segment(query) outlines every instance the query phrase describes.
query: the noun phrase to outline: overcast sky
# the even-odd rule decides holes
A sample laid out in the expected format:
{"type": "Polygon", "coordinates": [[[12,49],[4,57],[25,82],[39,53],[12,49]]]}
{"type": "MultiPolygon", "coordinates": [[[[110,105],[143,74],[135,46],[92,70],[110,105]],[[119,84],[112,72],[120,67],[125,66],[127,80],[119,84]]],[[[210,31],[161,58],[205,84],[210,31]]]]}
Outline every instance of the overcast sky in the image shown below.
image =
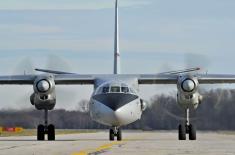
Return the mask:
{"type": "MultiPolygon", "coordinates": [[[[194,66],[201,66],[210,73],[228,73],[235,74],[235,63],[234,59],[235,55],[235,1],[231,0],[162,0],[120,0],[120,46],[122,69],[122,73],[154,73],[194,66]]],[[[112,73],[113,65],[114,9],[114,0],[58,0],[54,1],[42,0],[9,0],[0,2],[0,75],[31,73],[34,67],[54,69],[65,71],[70,71],[80,73],[112,73]]],[[[5,108],[18,107],[22,108],[31,106],[29,102],[29,96],[32,92],[32,87],[18,86],[0,86],[1,104],[0,108],[5,108]]],[[[58,89],[58,101],[57,108],[67,108],[72,109],[80,99],[89,99],[89,96],[92,92],[92,87],[76,86],[65,87],[61,86],[58,89]]],[[[168,88],[156,86],[144,87],[140,93],[147,99],[156,93],[160,93],[168,88]]],[[[176,87],[172,87],[170,90],[174,91],[176,87]]]]}

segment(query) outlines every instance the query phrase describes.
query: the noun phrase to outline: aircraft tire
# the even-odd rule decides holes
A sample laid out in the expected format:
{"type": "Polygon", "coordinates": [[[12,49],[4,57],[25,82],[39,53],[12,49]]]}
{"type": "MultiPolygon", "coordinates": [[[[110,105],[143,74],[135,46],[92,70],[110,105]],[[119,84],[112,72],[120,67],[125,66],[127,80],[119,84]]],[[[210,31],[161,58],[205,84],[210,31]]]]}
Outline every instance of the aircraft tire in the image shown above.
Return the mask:
{"type": "Polygon", "coordinates": [[[45,140],[45,130],[43,129],[45,129],[43,125],[39,124],[41,125],[38,125],[37,132],[37,139],[38,141],[42,141],[45,140]]]}
{"type": "Polygon", "coordinates": [[[48,124],[48,140],[50,141],[54,141],[55,139],[55,129],[54,125],[50,124],[49,126],[48,124]]]}
{"type": "Polygon", "coordinates": [[[185,125],[181,125],[181,123],[178,128],[178,139],[181,140],[186,140],[186,129],[185,125]]]}
{"type": "Polygon", "coordinates": [[[115,134],[114,133],[113,129],[110,129],[109,134],[109,139],[110,141],[114,141],[115,134]]]}
{"type": "Polygon", "coordinates": [[[122,133],[121,129],[118,129],[117,136],[117,141],[121,141],[122,139],[122,133]]]}
{"type": "Polygon", "coordinates": [[[189,140],[196,140],[196,127],[191,124],[189,126],[189,140]]]}

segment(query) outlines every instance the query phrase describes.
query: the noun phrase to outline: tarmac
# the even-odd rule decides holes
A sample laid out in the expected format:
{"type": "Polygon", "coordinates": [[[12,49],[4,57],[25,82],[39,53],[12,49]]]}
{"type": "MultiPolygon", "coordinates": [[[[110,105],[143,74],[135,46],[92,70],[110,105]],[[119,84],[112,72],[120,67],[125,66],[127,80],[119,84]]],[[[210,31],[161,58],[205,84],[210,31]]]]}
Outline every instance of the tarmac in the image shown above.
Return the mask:
{"type": "Polygon", "coordinates": [[[22,155],[84,155],[88,154],[93,155],[97,155],[101,154],[108,155],[173,155],[235,155],[235,132],[197,132],[197,141],[177,141],[177,131],[150,131],[146,132],[140,131],[127,131],[123,130],[123,141],[108,141],[108,131],[102,131],[94,133],[69,134],[65,135],[56,135],[56,141],[36,141],[36,136],[0,137],[0,155],[7,155],[11,154],[22,155]]]}

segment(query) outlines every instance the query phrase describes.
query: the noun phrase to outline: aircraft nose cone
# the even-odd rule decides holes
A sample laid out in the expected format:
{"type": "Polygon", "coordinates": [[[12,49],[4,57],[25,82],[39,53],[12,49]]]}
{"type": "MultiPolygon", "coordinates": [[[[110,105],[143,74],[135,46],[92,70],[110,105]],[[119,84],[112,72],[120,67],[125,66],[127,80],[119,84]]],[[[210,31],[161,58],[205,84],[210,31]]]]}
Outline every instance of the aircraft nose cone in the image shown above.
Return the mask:
{"type": "Polygon", "coordinates": [[[195,84],[192,80],[188,79],[189,80],[185,80],[182,84],[182,89],[187,92],[190,92],[194,90],[195,86],[195,84]]]}
{"type": "Polygon", "coordinates": [[[106,94],[100,94],[93,96],[93,100],[94,99],[98,101],[108,107],[114,111],[115,111],[125,105],[134,100],[138,98],[139,97],[133,94],[116,93],[108,93],[106,94]]]}

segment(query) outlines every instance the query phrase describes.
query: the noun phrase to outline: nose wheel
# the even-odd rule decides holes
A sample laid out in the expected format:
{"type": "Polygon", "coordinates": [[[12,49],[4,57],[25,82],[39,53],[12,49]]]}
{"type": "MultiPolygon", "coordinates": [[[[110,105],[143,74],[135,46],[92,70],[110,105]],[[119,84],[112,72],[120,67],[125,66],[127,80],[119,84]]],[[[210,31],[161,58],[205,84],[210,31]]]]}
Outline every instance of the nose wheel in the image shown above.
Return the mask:
{"type": "Polygon", "coordinates": [[[181,140],[186,140],[186,134],[189,134],[189,140],[196,140],[196,127],[193,125],[189,123],[189,109],[186,109],[185,113],[186,117],[186,119],[185,123],[179,125],[178,130],[178,139],[181,140]]]}
{"type": "Polygon", "coordinates": [[[45,140],[45,136],[47,133],[48,140],[51,141],[55,140],[55,128],[53,124],[49,124],[48,126],[48,110],[45,110],[45,125],[40,124],[39,126],[38,124],[37,133],[37,140],[41,141],[45,140]]]}
{"type": "Polygon", "coordinates": [[[114,129],[110,129],[109,133],[109,137],[110,141],[114,141],[115,139],[115,137],[117,137],[117,141],[121,141],[122,139],[122,132],[120,128],[116,127],[112,128],[114,129]]]}

